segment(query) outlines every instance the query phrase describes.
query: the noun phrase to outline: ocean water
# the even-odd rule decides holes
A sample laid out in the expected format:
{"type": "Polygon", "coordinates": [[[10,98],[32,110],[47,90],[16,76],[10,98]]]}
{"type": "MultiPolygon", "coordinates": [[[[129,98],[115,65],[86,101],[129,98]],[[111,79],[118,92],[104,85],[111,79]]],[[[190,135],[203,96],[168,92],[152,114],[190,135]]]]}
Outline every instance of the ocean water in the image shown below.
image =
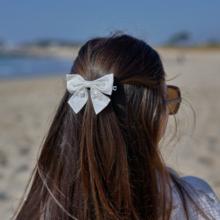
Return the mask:
{"type": "Polygon", "coordinates": [[[25,78],[45,76],[52,75],[63,75],[70,72],[71,67],[73,62],[74,61],[57,58],[39,57],[41,58],[35,57],[8,57],[0,56],[0,79],[12,79],[25,78]]]}

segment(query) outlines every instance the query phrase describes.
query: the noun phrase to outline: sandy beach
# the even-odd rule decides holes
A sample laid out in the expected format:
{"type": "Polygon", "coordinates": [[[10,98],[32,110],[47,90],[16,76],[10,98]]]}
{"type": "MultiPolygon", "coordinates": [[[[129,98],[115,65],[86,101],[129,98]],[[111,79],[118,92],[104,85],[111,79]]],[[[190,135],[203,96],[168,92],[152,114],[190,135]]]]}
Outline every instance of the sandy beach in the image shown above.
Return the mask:
{"type": "MultiPolygon", "coordinates": [[[[168,142],[174,131],[174,118],[171,116],[166,134],[164,139],[161,143],[161,147],[166,161],[168,165],[173,167],[182,175],[194,175],[206,179],[209,184],[213,187],[216,193],[220,196],[220,106],[219,98],[220,90],[220,50],[179,50],[159,49],[166,70],[168,83],[178,85],[181,89],[183,97],[183,102],[180,110],[176,118],[178,123],[177,136],[172,142],[168,142]],[[194,107],[194,113],[190,106],[194,107]]],[[[36,160],[39,148],[65,89],[65,77],[44,77],[46,78],[12,80],[4,80],[0,81],[0,168],[0,219],[5,220],[9,219],[16,207],[18,202],[21,197],[36,160]]]]}

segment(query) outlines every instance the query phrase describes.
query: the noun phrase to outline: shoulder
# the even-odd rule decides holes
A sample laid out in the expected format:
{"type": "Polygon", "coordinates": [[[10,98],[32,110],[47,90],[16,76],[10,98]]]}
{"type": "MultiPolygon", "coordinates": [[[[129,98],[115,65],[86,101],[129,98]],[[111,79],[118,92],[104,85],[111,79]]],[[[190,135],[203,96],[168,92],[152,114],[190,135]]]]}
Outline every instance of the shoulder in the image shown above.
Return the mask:
{"type": "Polygon", "coordinates": [[[183,181],[182,182],[186,183],[194,189],[198,191],[207,192],[205,193],[215,194],[214,190],[213,189],[206,180],[203,179],[199,177],[193,176],[184,176],[179,178],[183,181]]]}
{"type": "MultiPolygon", "coordinates": [[[[179,178],[182,184],[187,191],[190,196],[196,203],[204,212],[206,214],[209,216],[213,216],[215,220],[216,219],[220,219],[220,203],[219,199],[213,189],[206,180],[203,179],[195,176],[184,176],[179,178]]],[[[180,200],[179,200],[175,202],[180,202],[180,200]]],[[[194,213],[193,209],[191,213],[194,213]]]]}

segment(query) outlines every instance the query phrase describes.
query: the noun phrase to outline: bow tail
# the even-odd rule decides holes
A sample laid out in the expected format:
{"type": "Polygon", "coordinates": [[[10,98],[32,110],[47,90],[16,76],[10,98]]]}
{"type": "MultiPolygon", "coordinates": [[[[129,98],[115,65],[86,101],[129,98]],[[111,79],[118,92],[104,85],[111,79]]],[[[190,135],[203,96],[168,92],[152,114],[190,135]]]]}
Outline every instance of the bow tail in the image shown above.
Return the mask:
{"type": "Polygon", "coordinates": [[[91,98],[94,109],[96,114],[97,114],[103,110],[108,104],[110,102],[110,98],[98,90],[93,88],[92,87],[90,91],[91,93],[91,98]]]}
{"type": "Polygon", "coordinates": [[[80,90],[76,90],[73,94],[68,101],[68,103],[74,111],[76,113],[78,113],[83,107],[86,103],[88,99],[88,92],[86,88],[81,88],[80,90]]]}

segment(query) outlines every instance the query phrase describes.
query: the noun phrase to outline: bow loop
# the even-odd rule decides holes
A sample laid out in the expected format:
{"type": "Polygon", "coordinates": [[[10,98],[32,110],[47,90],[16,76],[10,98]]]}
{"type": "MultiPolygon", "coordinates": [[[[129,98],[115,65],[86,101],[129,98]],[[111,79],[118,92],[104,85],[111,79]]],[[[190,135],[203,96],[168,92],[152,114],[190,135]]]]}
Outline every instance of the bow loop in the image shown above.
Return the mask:
{"type": "Polygon", "coordinates": [[[75,113],[78,113],[83,107],[86,103],[88,99],[89,94],[88,93],[88,89],[86,88],[90,88],[90,94],[93,106],[96,114],[97,114],[101,111],[107,106],[110,101],[110,98],[104,94],[110,95],[112,94],[112,90],[115,90],[115,87],[113,87],[113,82],[114,78],[113,73],[111,73],[103,76],[95,80],[85,80],[81,75],[77,74],[68,74],[66,75],[67,83],[67,90],[72,94],[73,94],[69,100],[68,99],[68,104],[71,106],[75,113]]]}

